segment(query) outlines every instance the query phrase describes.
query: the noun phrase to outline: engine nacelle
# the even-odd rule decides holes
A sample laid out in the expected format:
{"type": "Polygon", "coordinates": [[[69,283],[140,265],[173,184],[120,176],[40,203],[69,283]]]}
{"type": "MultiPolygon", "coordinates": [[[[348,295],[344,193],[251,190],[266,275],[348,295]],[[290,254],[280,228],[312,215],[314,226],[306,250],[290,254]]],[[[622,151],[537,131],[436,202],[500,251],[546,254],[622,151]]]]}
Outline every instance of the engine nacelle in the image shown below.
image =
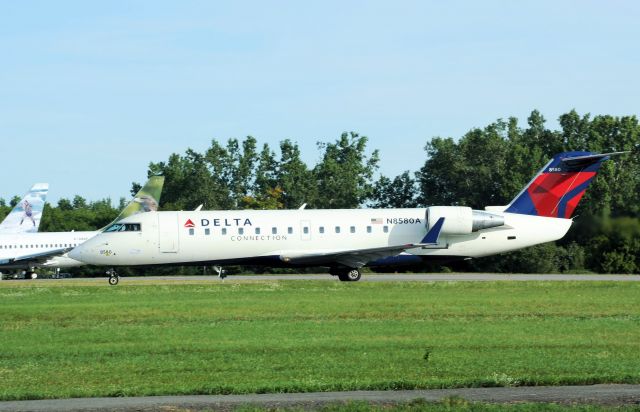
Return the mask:
{"type": "Polygon", "coordinates": [[[484,211],[473,210],[469,207],[451,206],[433,206],[427,208],[426,214],[427,230],[429,230],[440,218],[444,218],[444,223],[440,233],[451,235],[462,235],[469,234],[476,231],[500,226],[504,225],[504,217],[499,215],[484,211]]]}

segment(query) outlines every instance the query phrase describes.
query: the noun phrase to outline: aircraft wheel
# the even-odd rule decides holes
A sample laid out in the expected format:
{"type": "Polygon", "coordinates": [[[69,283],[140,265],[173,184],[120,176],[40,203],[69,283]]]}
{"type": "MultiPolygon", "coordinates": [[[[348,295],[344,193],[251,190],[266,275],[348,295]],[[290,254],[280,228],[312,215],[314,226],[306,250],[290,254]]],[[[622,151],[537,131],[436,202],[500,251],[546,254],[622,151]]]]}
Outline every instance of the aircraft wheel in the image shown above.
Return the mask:
{"type": "Polygon", "coordinates": [[[360,280],[361,276],[361,273],[359,269],[352,269],[347,272],[347,277],[349,281],[356,281],[360,280]]]}
{"type": "Polygon", "coordinates": [[[340,281],[356,281],[360,280],[361,276],[361,273],[359,269],[348,269],[338,274],[338,277],[340,281]]]}
{"type": "Polygon", "coordinates": [[[108,283],[113,286],[118,284],[119,282],[119,276],[117,275],[111,274],[108,280],[108,283]]]}

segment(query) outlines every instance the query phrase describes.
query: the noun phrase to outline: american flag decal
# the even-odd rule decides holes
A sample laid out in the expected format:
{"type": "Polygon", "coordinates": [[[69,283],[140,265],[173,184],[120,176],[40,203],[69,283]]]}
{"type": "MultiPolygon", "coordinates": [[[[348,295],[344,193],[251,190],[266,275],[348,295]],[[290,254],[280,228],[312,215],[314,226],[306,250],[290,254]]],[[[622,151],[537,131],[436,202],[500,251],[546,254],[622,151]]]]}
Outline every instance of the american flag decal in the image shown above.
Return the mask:
{"type": "Polygon", "coordinates": [[[381,224],[383,223],[383,219],[381,218],[372,218],[371,220],[371,224],[381,224]]]}

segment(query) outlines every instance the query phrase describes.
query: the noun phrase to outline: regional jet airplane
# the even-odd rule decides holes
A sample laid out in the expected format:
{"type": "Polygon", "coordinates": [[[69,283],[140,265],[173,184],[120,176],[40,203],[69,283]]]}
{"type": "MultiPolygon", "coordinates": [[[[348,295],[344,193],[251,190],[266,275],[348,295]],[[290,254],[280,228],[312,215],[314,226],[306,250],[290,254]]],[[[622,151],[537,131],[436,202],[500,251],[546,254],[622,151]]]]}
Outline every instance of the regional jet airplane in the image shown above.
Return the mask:
{"type": "MultiPolygon", "coordinates": [[[[58,268],[80,266],[84,264],[69,257],[66,253],[74,247],[100,233],[100,231],[72,231],[70,232],[49,232],[14,234],[5,235],[0,233],[0,270],[11,269],[26,270],[26,278],[36,278],[35,267],[49,267],[58,268]]],[[[114,222],[144,212],[157,211],[161,192],[165,177],[156,176],[150,178],[143,188],[138,192],[134,198],[121,212],[114,222]]]]}
{"type": "Polygon", "coordinates": [[[588,152],[567,152],[556,155],[515,198],[509,205],[478,210],[457,206],[437,206],[407,209],[303,210],[194,211],[145,213],[123,219],[69,253],[69,257],[91,264],[112,266],[159,265],[191,265],[260,264],[278,266],[325,266],[342,281],[358,281],[361,267],[423,261],[429,259],[467,259],[502,253],[562,238],[572,225],[571,216],[603,161],[618,153],[596,154],[588,152]]]}
{"type": "Polygon", "coordinates": [[[38,232],[44,206],[49,187],[48,183],[36,183],[31,188],[15,206],[0,224],[0,235],[8,234],[27,233],[33,233],[38,232]]]}

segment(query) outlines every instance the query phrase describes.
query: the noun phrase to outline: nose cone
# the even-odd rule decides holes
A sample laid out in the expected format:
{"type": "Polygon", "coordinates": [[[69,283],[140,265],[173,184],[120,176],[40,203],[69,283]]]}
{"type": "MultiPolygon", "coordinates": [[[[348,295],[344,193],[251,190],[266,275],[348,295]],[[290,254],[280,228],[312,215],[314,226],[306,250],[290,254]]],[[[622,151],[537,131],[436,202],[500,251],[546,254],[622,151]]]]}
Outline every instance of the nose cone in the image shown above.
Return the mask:
{"type": "Polygon", "coordinates": [[[70,258],[81,262],[87,264],[100,264],[100,256],[97,252],[95,240],[90,239],[71,250],[68,254],[70,258]]]}
{"type": "Polygon", "coordinates": [[[84,244],[81,244],[68,252],[68,256],[73,259],[82,262],[82,257],[84,254],[84,244]]]}

